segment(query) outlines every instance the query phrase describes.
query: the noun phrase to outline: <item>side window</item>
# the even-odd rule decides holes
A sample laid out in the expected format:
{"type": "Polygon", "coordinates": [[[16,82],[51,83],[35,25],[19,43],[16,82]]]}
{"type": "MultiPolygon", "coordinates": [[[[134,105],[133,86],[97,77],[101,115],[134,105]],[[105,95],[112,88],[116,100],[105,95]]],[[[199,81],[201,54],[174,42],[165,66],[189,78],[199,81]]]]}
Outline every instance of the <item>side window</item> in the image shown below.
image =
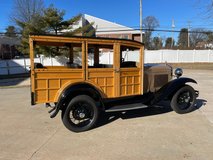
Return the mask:
{"type": "Polygon", "coordinates": [[[124,68],[135,68],[133,67],[137,68],[139,67],[140,49],[138,48],[133,47],[129,46],[123,46],[123,45],[119,48],[121,49],[120,52],[120,64],[121,66],[119,67],[124,68]]]}
{"type": "Polygon", "coordinates": [[[68,45],[68,50],[65,57],[67,58],[66,66],[70,68],[82,68],[82,45],[80,44],[68,44],[67,47],[68,45]]]}
{"type": "Polygon", "coordinates": [[[113,45],[97,45],[89,44],[88,49],[88,67],[91,68],[113,68],[113,45]]]}
{"type": "Polygon", "coordinates": [[[80,43],[72,44],[74,43],[68,43],[66,44],[62,43],[58,43],[58,44],[54,46],[50,44],[48,45],[38,45],[36,49],[35,47],[35,53],[40,53],[42,54],[38,54],[37,58],[35,60],[35,64],[36,62],[35,68],[43,68],[46,66],[63,66],[71,68],[82,68],[82,44],[80,43]]]}
{"type": "Polygon", "coordinates": [[[69,59],[68,57],[69,61],[67,63],[67,67],[74,68],[82,68],[82,45],[78,44],[78,45],[76,44],[74,44],[70,46],[69,49],[69,59]]]}

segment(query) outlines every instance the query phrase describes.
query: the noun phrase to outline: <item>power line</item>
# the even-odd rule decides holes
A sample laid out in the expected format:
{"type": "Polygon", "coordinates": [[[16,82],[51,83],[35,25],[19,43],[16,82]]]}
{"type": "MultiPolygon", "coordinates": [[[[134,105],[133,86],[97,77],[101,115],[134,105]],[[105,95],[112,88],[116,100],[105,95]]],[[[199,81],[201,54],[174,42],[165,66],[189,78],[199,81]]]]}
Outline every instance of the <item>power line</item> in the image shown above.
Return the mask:
{"type": "MultiPolygon", "coordinates": [[[[164,32],[171,33],[172,32],[179,33],[182,31],[180,30],[175,30],[161,29],[143,29],[145,28],[141,29],[144,31],[159,32],[164,32]]],[[[138,28],[134,28],[136,29],[128,29],[114,30],[104,30],[106,31],[102,30],[96,31],[97,32],[115,32],[130,31],[137,31],[141,30],[138,28]]],[[[190,30],[189,33],[205,33],[206,34],[213,33],[213,31],[196,31],[190,30]]]]}
{"type": "MultiPolygon", "coordinates": [[[[97,33],[105,32],[118,32],[133,31],[140,31],[140,28],[133,28],[129,29],[120,29],[104,30],[99,30],[95,32],[99,32],[97,33]]],[[[145,31],[156,32],[162,32],[173,33],[171,32],[180,33],[181,31],[182,30],[178,30],[164,29],[148,29],[144,28],[141,30],[145,31]]],[[[191,30],[187,32],[192,33],[199,33],[208,34],[213,33],[213,31],[197,31],[191,30]]],[[[0,35],[5,35],[6,32],[0,32],[0,35]]],[[[23,34],[19,32],[15,32],[15,34],[19,35],[23,34]]],[[[60,33],[65,33],[63,32],[57,32],[60,33]]],[[[33,34],[32,32],[31,34],[33,34]]]]}

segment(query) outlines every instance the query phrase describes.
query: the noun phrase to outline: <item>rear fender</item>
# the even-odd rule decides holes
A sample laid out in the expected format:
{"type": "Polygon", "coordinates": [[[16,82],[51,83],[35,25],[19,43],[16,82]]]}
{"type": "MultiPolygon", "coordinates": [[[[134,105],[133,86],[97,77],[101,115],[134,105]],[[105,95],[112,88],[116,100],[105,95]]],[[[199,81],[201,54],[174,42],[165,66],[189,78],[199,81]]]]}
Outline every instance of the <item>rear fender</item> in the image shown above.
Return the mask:
{"type": "Polygon", "coordinates": [[[169,99],[169,97],[173,96],[175,92],[185,85],[187,84],[185,83],[193,83],[197,84],[197,83],[194,79],[188,78],[182,77],[184,78],[181,78],[175,79],[171,81],[158,90],[155,94],[154,98],[152,102],[152,104],[155,104],[164,99],[169,99]]]}
{"type": "Polygon", "coordinates": [[[102,96],[101,91],[100,91],[95,87],[90,84],[86,83],[81,83],[79,84],[71,85],[66,87],[62,92],[59,97],[58,101],[55,107],[56,107],[55,110],[54,114],[51,115],[51,118],[54,118],[60,110],[65,109],[68,104],[73,97],[80,95],[87,95],[93,98],[96,102],[100,103],[100,106],[103,107],[102,98],[102,96]]]}

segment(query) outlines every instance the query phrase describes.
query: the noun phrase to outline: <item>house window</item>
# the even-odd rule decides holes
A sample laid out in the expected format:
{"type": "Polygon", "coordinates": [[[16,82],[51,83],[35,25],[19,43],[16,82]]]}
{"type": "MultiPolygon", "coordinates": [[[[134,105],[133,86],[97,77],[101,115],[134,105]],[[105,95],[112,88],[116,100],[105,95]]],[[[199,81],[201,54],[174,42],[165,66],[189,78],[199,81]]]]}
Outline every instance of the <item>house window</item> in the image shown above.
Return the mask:
{"type": "Polygon", "coordinates": [[[127,35],[123,35],[124,40],[125,39],[129,39],[129,36],[127,35]]]}

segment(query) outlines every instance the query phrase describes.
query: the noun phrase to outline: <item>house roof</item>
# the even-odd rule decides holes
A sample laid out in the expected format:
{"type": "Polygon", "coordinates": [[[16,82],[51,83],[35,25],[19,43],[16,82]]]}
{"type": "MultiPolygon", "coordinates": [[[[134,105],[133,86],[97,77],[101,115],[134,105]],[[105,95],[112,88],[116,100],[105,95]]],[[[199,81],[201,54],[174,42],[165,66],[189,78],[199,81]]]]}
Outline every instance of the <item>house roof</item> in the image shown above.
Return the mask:
{"type": "Polygon", "coordinates": [[[136,30],[132,28],[128,27],[115,23],[99,18],[86,14],[85,15],[84,13],[83,18],[86,20],[90,23],[94,23],[93,26],[96,30],[96,35],[105,34],[125,34],[123,33],[130,34],[140,34],[140,31],[138,30],[136,30]]]}
{"type": "Polygon", "coordinates": [[[7,45],[5,44],[10,45],[20,45],[21,40],[19,39],[21,38],[13,37],[0,36],[0,44],[4,44],[7,45]]]}

